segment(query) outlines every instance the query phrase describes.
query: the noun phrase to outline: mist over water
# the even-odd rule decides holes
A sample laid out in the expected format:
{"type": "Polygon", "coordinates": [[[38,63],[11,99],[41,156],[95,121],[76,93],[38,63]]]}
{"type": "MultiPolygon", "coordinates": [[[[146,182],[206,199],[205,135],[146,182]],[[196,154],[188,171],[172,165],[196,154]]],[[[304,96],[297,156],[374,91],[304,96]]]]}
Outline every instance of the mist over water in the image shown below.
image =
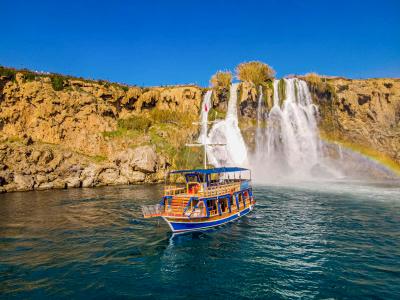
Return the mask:
{"type": "MultiPolygon", "coordinates": [[[[262,178],[275,176],[306,177],[310,177],[312,169],[322,163],[323,159],[319,146],[319,141],[317,124],[316,120],[318,112],[316,107],[312,102],[310,93],[305,82],[297,79],[284,79],[285,85],[285,99],[280,99],[277,92],[274,93],[274,104],[267,117],[267,127],[264,133],[264,138],[255,143],[263,143],[256,148],[256,160],[253,167],[256,178],[262,178]]],[[[278,81],[274,80],[274,91],[278,89],[278,81]]]]}

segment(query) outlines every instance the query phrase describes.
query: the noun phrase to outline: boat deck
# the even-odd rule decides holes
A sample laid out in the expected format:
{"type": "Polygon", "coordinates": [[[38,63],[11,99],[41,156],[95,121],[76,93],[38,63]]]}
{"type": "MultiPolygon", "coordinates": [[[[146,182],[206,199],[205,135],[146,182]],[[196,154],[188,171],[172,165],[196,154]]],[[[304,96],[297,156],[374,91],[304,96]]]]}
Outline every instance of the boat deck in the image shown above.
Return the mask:
{"type": "MultiPolygon", "coordinates": [[[[208,217],[201,211],[196,209],[192,206],[189,205],[191,199],[195,199],[199,201],[210,198],[214,198],[219,196],[232,195],[236,192],[240,192],[242,189],[242,184],[247,180],[238,180],[226,183],[213,184],[205,188],[199,184],[199,190],[195,191],[191,190],[186,186],[186,187],[174,185],[166,186],[164,190],[164,197],[169,197],[168,204],[162,205],[161,204],[142,207],[144,217],[147,218],[163,216],[161,217],[184,219],[203,218],[208,217]]],[[[238,212],[243,208],[250,206],[252,202],[251,196],[247,195],[247,198],[243,199],[243,206],[238,208],[235,203],[231,203],[231,211],[229,212],[227,206],[220,214],[233,214],[238,212]]],[[[220,215],[217,208],[209,210],[208,219],[220,215]]]]}
{"type": "Polygon", "coordinates": [[[235,181],[227,183],[219,184],[214,184],[204,188],[201,185],[200,188],[197,192],[189,192],[188,187],[184,186],[173,185],[165,186],[164,191],[164,196],[185,197],[183,198],[190,197],[195,197],[202,198],[222,195],[235,192],[240,190],[241,184],[246,181],[235,181]]]}

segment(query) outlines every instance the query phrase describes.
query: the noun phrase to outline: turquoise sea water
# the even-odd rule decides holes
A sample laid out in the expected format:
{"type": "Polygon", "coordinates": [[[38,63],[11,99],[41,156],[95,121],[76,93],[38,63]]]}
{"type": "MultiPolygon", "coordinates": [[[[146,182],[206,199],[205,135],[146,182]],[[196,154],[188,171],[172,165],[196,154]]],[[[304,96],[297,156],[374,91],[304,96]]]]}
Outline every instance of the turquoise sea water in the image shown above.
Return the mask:
{"type": "Polygon", "coordinates": [[[161,193],[161,186],[155,185],[17,193],[0,195],[0,299],[22,298],[27,299],[58,298],[63,299],[157,298],[161,299],[176,298],[187,299],[226,298],[323,298],[350,299],[359,298],[400,299],[400,182],[351,182],[329,182],[296,184],[296,188],[283,185],[253,187],[257,202],[255,211],[238,221],[208,232],[173,237],[163,220],[141,219],[140,205],[156,203],[161,193]]]}

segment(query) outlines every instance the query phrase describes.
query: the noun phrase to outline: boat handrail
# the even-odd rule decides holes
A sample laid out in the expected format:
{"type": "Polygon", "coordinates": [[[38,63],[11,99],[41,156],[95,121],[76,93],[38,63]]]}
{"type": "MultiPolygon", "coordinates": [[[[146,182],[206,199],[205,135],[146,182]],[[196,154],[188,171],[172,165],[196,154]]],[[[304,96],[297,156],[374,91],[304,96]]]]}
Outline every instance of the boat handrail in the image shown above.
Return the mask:
{"type": "Polygon", "coordinates": [[[162,205],[158,204],[154,205],[151,205],[141,206],[144,218],[149,218],[159,216],[164,212],[162,205]]]}
{"type": "Polygon", "coordinates": [[[186,192],[186,187],[184,186],[169,185],[164,187],[164,195],[174,195],[181,194],[186,192]]]}
{"type": "Polygon", "coordinates": [[[233,182],[231,183],[225,183],[207,187],[204,191],[199,193],[199,195],[205,197],[222,195],[223,194],[231,193],[239,189],[240,189],[240,182],[233,182]]]}
{"type": "MultiPolygon", "coordinates": [[[[220,195],[230,193],[239,189],[243,181],[235,181],[233,182],[223,183],[219,183],[211,185],[205,188],[203,186],[197,193],[193,193],[190,195],[201,197],[217,196],[220,195]]],[[[173,185],[169,185],[164,187],[164,195],[166,196],[168,195],[173,196],[183,194],[190,194],[186,187],[173,185]]]]}

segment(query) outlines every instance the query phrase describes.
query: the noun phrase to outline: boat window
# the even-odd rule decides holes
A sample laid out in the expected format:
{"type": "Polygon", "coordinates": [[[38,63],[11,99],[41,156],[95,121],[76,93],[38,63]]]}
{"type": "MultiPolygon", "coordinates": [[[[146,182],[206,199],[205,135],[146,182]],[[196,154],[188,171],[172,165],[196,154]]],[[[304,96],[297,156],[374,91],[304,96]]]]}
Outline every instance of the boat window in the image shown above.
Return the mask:
{"type": "Polygon", "coordinates": [[[227,198],[222,198],[224,199],[220,199],[221,210],[222,212],[226,212],[228,208],[227,202],[227,198]]]}
{"type": "Polygon", "coordinates": [[[204,182],[204,174],[198,174],[198,178],[199,182],[204,182]]]}
{"type": "Polygon", "coordinates": [[[198,175],[196,174],[186,174],[186,181],[189,182],[199,182],[198,179],[198,175]]]}
{"type": "Polygon", "coordinates": [[[198,206],[199,201],[197,200],[192,200],[191,203],[191,208],[194,208],[197,204],[198,206]]]}
{"type": "Polygon", "coordinates": [[[216,214],[217,212],[217,201],[215,200],[207,200],[207,205],[208,209],[210,212],[210,214],[216,214]]]}
{"type": "Polygon", "coordinates": [[[210,184],[213,185],[217,184],[219,181],[219,176],[220,178],[219,174],[215,173],[216,174],[210,174],[210,184]]]}
{"type": "Polygon", "coordinates": [[[240,194],[239,192],[238,197],[239,203],[239,207],[241,203],[243,203],[245,207],[244,199],[241,192],[240,194]]]}

